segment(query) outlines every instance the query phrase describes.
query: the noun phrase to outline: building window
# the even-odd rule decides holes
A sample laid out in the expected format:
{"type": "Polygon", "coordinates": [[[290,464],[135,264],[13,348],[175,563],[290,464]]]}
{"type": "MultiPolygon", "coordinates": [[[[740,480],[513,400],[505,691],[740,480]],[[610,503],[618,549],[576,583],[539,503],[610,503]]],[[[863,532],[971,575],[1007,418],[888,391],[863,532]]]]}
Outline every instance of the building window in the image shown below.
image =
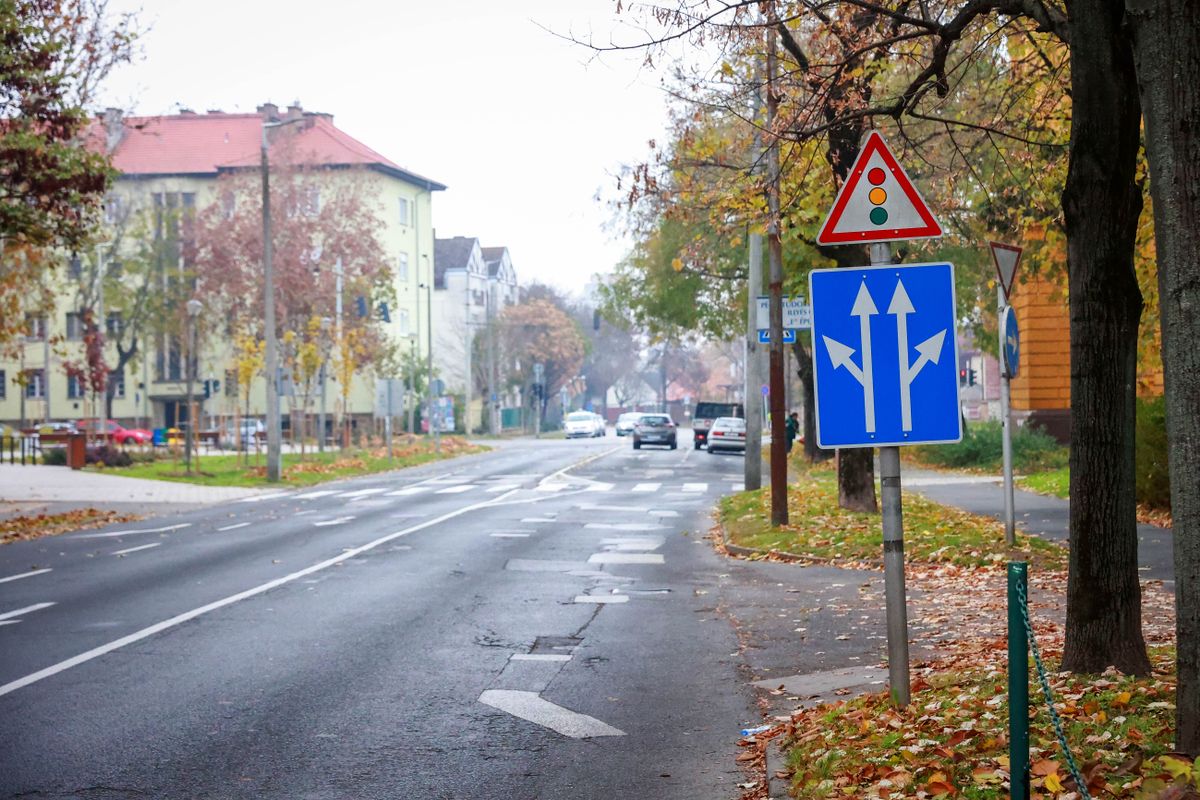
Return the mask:
{"type": "Polygon", "coordinates": [[[409,278],[409,261],[407,252],[401,252],[397,259],[397,281],[408,283],[409,278]]]}
{"type": "Polygon", "coordinates": [[[105,327],[106,336],[113,338],[117,338],[121,335],[123,328],[123,322],[120,312],[114,312],[107,315],[105,327]]]}
{"type": "Polygon", "coordinates": [[[73,280],[78,280],[82,278],[83,269],[82,260],[78,254],[72,254],[68,261],[68,277],[73,280]]]}
{"type": "Polygon", "coordinates": [[[67,393],[68,399],[82,399],[86,393],[78,375],[70,373],[67,377],[67,393]]]}
{"type": "Polygon", "coordinates": [[[0,400],[6,399],[6,393],[7,379],[6,370],[0,370],[0,400]]]}
{"type": "Polygon", "coordinates": [[[39,341],[46,339],[47,327],[47,318],[44,316],[36,316],[29,313],[26,317],[26,339],[39,341]]]}
{"type": "Polygon", "coordinates": [[[25,371],[25,397],[31,399],[38,399],[45,397],[45,391],[44,378],[45,374],[43,369],[31,369],[25,371]]]}
{"type": "Polygon", "coordinates": [[[237,370],[225,370],[224,394],[228,397],[237,397],[238,393],[237,370]]]}
{"type": "Polygon", "coordinates": [[[236,195],[231,191],[226,190],[221,197],[221,207],[223,216],[227,220],[232,220],[236,213],[236,195]]]}
{"type": "Polygon", "coordinates": [[[408,198],[401,197],[399,200],[399,213],[398,220],[401,225],[409,225],[409,202],[408,198]]]}
{"type": "Polygon", "coordinates": [[[69,340],[79,340],[83,338],[84,328],[82,314],[79,312],[68,312],[66,318],[66,335],[69,340]]]}
{"type": "Polygon", "coordinates": [[[399,309],[398,314],[399,334],[402,336],[406,336],[410,334],[409,321],[409,315],[407,309],[399,309]]]}
{"type": "Polygon", "coordinates": [[[111,371],[108,376],[109,385],[113,387],[113,397],[118,398],[124,398],[126,390],[125,376],[124,369],[111,371]]]}

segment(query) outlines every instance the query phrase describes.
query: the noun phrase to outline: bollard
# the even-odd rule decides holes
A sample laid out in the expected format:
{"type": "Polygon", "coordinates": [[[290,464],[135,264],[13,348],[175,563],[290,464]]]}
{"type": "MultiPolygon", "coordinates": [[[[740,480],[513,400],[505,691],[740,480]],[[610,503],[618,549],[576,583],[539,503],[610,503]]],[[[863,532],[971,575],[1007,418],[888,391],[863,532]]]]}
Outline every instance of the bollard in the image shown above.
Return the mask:
{"type": "Polygon", "coordinates": [[[1023,562],[1009,562],[1007,595],[1008,611],[1008,657],[1009,737],[1010,797],[1014,800],[1029,800],[1030,794],[1029,742],[1029,730],[1028,639],[1021,607],[1022,597],[1027,597],[1027,564],[1023,562]]]}

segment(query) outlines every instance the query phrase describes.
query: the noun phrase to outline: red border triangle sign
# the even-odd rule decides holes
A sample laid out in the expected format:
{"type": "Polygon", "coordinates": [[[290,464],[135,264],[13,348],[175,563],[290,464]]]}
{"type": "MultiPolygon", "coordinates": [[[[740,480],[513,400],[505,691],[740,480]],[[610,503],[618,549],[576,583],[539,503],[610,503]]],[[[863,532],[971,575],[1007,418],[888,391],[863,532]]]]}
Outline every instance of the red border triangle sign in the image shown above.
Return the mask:
{"type": "Polygon", "coordinates": [[[1021,247],[990,241],[989,246],[1006,304],[1008,300],[1023,250],[1021,247]]]}
{"type": "Polygon", "coordinates": [[[829,245],[881,242],[941,237],[944,231],[877,131],[870,131],[817,237],[818,244],[829,245]]]}

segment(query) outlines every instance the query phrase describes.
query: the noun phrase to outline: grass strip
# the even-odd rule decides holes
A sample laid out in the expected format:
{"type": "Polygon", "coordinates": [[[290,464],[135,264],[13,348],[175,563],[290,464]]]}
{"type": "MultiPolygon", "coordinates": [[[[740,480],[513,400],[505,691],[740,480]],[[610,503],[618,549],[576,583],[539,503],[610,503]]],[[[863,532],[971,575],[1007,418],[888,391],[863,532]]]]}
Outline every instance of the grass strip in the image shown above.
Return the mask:
{"type": "MultiPolygon", "coordinates": [[[[781,726],[793,796],[802,799],[840,797],[874,798],[961,797],[971,800],[1007,799],[1009,779],[1007,677],[1002,669],[975,668],[961,671],[933,672],[914,681],[911,706],[894,709],[886,693],[867,694],[848,701],[798,711],[781,726]]],[[[1174,650],[1168,647],[1152,650],[1153,674],[1140,679],[1110,671],[1098,677],[1053,672],[1049,677],[1068,742],[1093,797],[1155,797],[1192,765],[1170,758],[1174,709],[1174,650]]],[[[1030,756],[1033,797],[1060,798],[1079,797],[1058,746],[1036,676],[1031,670],[1030,756]]]]}
{"type": "MultiPolygon", "coordinates": [[[[778,551],[816,560],[855,562],[873,562],[881,559],[881,516],[845,510],[838,506],[835,472],[825,464],[800,471],[788,491],[789,524],[776,528],[770,525],[770,488],[734,494],[721,499],[719,516],[731,544],[767,551],[778,551]]],[[[1005,546],[1003,525],[997,520],[944,506],[915,494],[905,493],[903,499],[905,554],[910,562],[949,563],[962,566],[977,566],[1002,562],[1017,552],[1034,567],[1058,568],[1066,565],[1067,553],[1063,547],[1038,538],[1018,533],[1016,551],[1011,551],[1005,546]]]]}
{"type": "Polygon", "coordinates": [[[1070,471],[1068,467],[1061,468],[1027,475],[1016,482],[1020,487],[1039,494],[1054,496],[1065,499],[1069,497],[1069,481],[1070,471]]]}
{"type": "Polygon", "coordinates": [[[181,461],[175,459],[133,464],[128,467],[89,466],[88,470],[129,477],[190,483],[201,485],[259,488],[271,486],[308,486],[328,481],[405,468],[445,459],[484,452],[490,448],[471,444],[461,437],[447,437],[441,439],[440,453],[435,452],[433,443],[424,439],[393,445],[393,459],[389,461],[385,448],[350,451],[330,451],[306,454],[302,460],[300,454],[284,453],[282,482],[278,484],[267,483],[265,456],[260,454],[202,456],[195,458],[192,474],[186,474],[181,461]]]}

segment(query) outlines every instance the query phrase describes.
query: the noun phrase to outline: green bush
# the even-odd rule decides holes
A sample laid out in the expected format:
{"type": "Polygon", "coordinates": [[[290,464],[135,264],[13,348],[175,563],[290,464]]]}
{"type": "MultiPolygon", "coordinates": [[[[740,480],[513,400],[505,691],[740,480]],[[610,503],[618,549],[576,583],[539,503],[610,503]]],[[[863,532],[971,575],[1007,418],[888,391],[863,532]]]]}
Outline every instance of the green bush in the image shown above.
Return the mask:
{"type": "Polygon", "coordinates": [[[1135,447],[1136,493],[1138,502],[1153,508],[1170,510],[1170,491],[1168,461],[1168,451],[1165,420],[1165,403],[1162,397],[1138,400],[1136,414],[1136,442],[1135,447]]]}
{"type": "MultiPolygon", "coordinates": [[[[916,458],[924,463],[953,468],[973,468],[996,470],[1002,467],[1002,426],[998,420],[968,424],[965,428],[962,441],[954,444],[921,446],[914,448],[916,458]]],[[[1038,427],[1025,426],[1014,430],[1012,441],[1014,470],[1023,472],[1056,468],[1068,464],[1068,450],[1038,427]]]]}
{"type": "Polygon", "coordinates": [[[55,466],[66,466],[67,462],[67,452],[65,447],[46,447],[42,449],[42,459],[44,465],[55,466]]]}

